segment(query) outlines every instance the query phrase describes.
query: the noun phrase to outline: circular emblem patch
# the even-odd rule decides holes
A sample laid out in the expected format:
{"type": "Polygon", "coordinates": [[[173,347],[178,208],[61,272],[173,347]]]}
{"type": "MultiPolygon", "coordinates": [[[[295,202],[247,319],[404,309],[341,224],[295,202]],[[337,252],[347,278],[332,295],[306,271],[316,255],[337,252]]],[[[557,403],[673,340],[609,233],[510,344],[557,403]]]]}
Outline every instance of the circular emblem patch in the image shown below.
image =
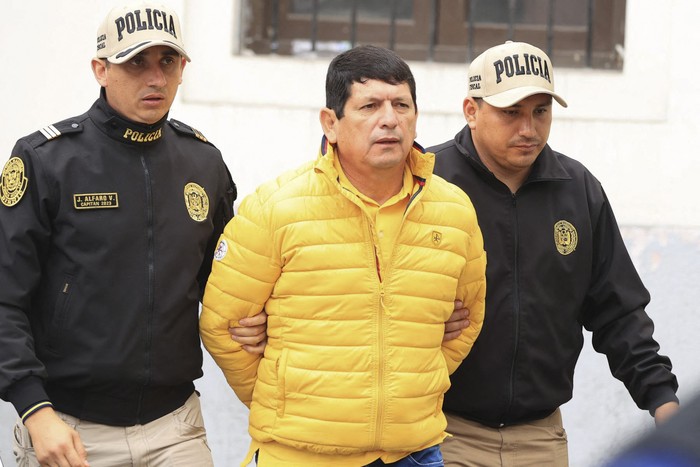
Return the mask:
{"type": "Polygon", "coordinates": [[[23,162],[19,157],[11,157],[5,165],[2,172],[0,184],[0,200],[4,205],[9,207],[13,206],[19,202],[23,196],[26,190],[28,184],[28,180],[25,175],[25,170],[23,162]]]}
{"type": "Polygon", "coordinates": [[[214,259],[218,261],[220,261],[226,256],[228,249],[228,245],[226,241],[227,240],[222,239],[217,246],[217,247],[214,254],[214,259]]]}
{"type": "Polygon", "coordinates": [[[567,255],[575,251],[578,241],[578,235],[574,226],[570,223],[564,220],[560,220],[554,224],[554,242],[559,253],[563,255],[567,255]]]}
{"type": "Polygon", "coordinates": [[[184,192],[185,204],[188,212],[191,218],[196,221],[199,222],[206,220],[209,208],[209,201],[206,193],[203,188],[194,182],[190,182],[185,185],[184,192]]]}

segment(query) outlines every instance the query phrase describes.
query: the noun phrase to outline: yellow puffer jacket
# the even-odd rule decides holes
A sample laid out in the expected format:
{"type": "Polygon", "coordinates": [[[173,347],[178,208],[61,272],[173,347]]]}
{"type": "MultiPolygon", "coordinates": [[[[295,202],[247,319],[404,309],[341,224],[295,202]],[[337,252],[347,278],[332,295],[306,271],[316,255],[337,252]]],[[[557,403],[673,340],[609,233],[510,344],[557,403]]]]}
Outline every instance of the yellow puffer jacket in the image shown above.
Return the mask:
{"type": "Polygon", "coordinates": [[[239,398],[250,407],[250,435],[259,442],[273,441],[318,453],[345,455],[376,450],[409,452],[443,440],[446,421],[441,409],[444,393],[449,387],[449,376],[469,352],[481,328],[484,314],[486,258],[474,208],[464,192],[431,173],[435,156],[414,147],[408,161],[412,174],[424,185],[412,199],[404,215],[389,265],[384,265],[379,276],[375,251],[378,240],[362,202],[340,188],[332,148],[324,144],[317,160],[264,185],[244,199],[236,216],[227,226],[219,244],[204,298],[200,326],[203,341],[239,398]],[[268,315],[268,344],[263,358],[246,353],[230,337],[227,329],[241,318],[259,313],[264,307],[268,315]],[[444,323],[452,313],[454,299],[462,299],[470,311],[471,324],[458,339],[443,344],[444,323]]]}

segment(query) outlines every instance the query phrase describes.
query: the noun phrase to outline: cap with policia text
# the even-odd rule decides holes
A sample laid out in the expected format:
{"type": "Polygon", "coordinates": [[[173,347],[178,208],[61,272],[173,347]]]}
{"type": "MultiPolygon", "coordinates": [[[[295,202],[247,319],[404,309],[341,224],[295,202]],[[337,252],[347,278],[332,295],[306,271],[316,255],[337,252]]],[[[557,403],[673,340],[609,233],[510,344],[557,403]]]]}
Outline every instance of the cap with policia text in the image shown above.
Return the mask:
{"type": "Polygon", "coordinates": [[[97,38],[97,58],[104,58],[112,63],[119,64],[127,61],[140,52],[150,47],[161,45],[171,47],[189,61],[191,61],[185,50],[182,38],[182,32],[177,14],[171,9],[164,5],[141,2],[116,7],[110,11],[98,29],[97,38]]]}
{"type": "Polygon", "coordinates": [[[506,43],[490,48],[474,59],[469,66],[469,82],[468,97],[481,98],[490,105],[500,108],[508,107],[532,95],[543,93],[551,95],[562,107],[567,107],[565,100],[554,92],[553,68],[550,58],[540,49],[527,43],[507,41],[506,43]]]}

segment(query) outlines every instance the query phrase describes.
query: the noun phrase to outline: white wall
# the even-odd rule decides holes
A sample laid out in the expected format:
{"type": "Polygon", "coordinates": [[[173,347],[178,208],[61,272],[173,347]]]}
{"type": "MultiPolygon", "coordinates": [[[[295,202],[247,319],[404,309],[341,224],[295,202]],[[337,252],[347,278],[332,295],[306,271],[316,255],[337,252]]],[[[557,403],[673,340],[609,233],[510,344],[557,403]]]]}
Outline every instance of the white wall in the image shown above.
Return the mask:
{"type": "MultiPolygon", "coordinates": [[[[665,0],[663,9],[653,0],[628,0],[625,69],[623,73],[586,70],[556,70],[556,87],[569,103],[567,110],[556,107],[550,144],[556,149],[582,161],[600,178],[610,198],[635,262],[653,297],[649,312],[655,320],[662,351],[672,357],[681,385],[679,394],[683,400],[700,388],[700,367],[695,333],[700,320],[693,306],[700,301],[697,283],[700,278],[700,203],[696,203],[694,177],[700,168],[695,140],[700,129],[700,86],[696,78],[700,69],[694,47],[700,38],[696,23],[700,16],[700,2],[693,0],[665,0]]],[[[198,128],[221,149],[243,196],[264,180],[315,156],[321,135],[317,114],[324,101],[323,86],[328,59],[255,58],[231,55],[238,22],[235,0],[167,0],[180,12],[192,61],[185,70],[185,82],[170,115],[198,128]]],[[[0,101],[3,107],[0,116],[0,161],[7,160],[16,139],[50,123],[84,112],[99,94],[88,64],[94,53],[96,27],[113,0],[32,1],[4,0],[0,24],[0,101]]],[[[610,376],[605,359],[591,350],[588,342],[577,369],[574,399],[564,407],[572,467],[594,465],[652,424],[650,416],[636,408],[621,384],[610,376]]],[[[426,146],[448,140],[462,127],[461,102],[466,91],[466,65],[411,63],[418,84],[419,142],[426,146]]],[[[225,385],[218,369],[207,359],[204,378],[197,383],[202,394],[210,441],[218,465],[232,465],[246,450],[246,412],[225,385]]],[[[11,405],[0,403],[0,459],[11,466],[10,429],[15,417],[11,405]]]]}

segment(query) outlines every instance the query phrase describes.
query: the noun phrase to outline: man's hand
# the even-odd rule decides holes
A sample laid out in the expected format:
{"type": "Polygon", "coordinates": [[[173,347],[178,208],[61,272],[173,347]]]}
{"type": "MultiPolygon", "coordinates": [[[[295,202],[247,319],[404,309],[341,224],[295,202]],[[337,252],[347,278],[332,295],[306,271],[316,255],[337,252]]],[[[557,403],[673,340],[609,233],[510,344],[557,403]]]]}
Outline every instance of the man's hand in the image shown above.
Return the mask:
{"type": "Polygon", "coordinates": [[[668,402],[663,404],[656,409],[654,413],[654,417],[656,426],[659,426],[664,423],[672,416],[677,412],[679,408],[679,404],[675,402],[668,402]]]}
{"type": "Polygon", "coordinates": [[[263,354],[265,348],[267,343],[267,336],[266,332],[267,326],[267,313],[263,310],[258,314],[251,317],[244,318],[239,321],[240,327],[230,327],[229,331],[233,340],[242,344],[242,348],[246,351],[252,354],[263,354]]]}
{"type": "Polygon", "coordinates": [[[443,342],[455,339],[461,335],[463,329],[467,328],[470,324],[469,317],[469,310],[465,308],[462,302],[458,300],[454,302],[454,311],[446,323],[445,321],[445,333],[443,338],[443,342]]]}
{"type": "Polygon", "coordinates": [[[88,467],[87,453],[77,432],[61,420],[52,408],[48,407],[40,410],[26,419],[25,424],[34,447],[37,459],[41,466],[53,466],[88,467]]]}

